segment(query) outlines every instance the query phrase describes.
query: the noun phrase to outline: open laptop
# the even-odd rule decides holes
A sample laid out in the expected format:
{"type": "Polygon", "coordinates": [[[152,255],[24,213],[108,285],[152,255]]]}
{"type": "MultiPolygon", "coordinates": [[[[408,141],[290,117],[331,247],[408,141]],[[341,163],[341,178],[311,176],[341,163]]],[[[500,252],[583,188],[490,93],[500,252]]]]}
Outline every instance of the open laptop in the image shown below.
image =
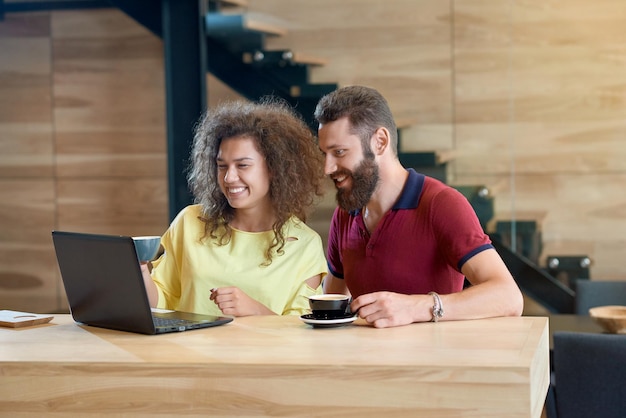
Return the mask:
{"type": "Polygon", "coordinates": [[[231,322],[233,318],[175,311],[153,312],[150,307],[132,237],[90,234],[62,231],[51,231],[59,267],[73,319],[77,322],[98,327],[145,334],[156,334],[217,326],[231,322]]]}

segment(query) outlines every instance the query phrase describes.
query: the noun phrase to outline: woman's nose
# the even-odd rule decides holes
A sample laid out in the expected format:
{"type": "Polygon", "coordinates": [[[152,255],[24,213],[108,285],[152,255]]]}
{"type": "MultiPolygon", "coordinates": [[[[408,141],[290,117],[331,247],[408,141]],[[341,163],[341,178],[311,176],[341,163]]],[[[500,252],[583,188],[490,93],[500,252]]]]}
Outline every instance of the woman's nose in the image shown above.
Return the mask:
{"type": "Polygon", "coordinates": [[[224,182],[228,183],[236,181],[238,178],[238,176],[236,170],[230,168],[226,170],[224,177],[224,182]]]}

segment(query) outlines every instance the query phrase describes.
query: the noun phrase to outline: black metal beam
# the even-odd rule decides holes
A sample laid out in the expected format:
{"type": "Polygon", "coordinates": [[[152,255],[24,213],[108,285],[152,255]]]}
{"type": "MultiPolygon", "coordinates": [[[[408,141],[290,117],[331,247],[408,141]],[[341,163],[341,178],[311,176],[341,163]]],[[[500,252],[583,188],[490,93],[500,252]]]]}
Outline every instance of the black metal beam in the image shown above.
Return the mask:
{"type": "Polygon", "coordinates": [[[106,0],[68,0],[46,1],[28,1],[13,3],[7,3],[3,0],[0,3],[0,13],[24,12],[37,11],[64,10],[103,8],[110,8],[111,4],[106,0]]]}
{"type": "Polygon", "coordinates": [[[196,123],[206,108],[206,85],[207,63],[206,54],[207,48],[203,22],[204,16],[201,3],[197,0],[162,0],[162,22],[165,60],[167,138],[169,194],[169,208],[170,220],[182,209],[194,201],[187,184],[187,173],[190,152],[193,140],[193,130],[196,123]]]}
{"type": "MultiPolygon", "coordinates": [[[[320,97],[293,97],[290,93],[291,86],[275,75],[282,69],[271,70],[267,68],[245,64],[239,55],[235,55],[220,42],[208,37],[207,42],[209,54],[207,62],[209,71],[239,94],[251,100],[255,101],[265,96],[276,96],[284,99],[298,111],[316,133],[317,126],[313,118],[314,109],[320,97]]],[[[324,88],[329,89],[329,85],[323,85],[324,88]]]]}
{"type": "Polygon", "coordinates": [[[555,278],[548,274],[528,259],[514,252],[499,241],[493,234],[491,237],[493,245],[504,261],[510,271],[513,275],[521,290],[548,310],[553,313],[574,313],[574,309],[575,295],[574,291],[561,283],[555,278]]]}

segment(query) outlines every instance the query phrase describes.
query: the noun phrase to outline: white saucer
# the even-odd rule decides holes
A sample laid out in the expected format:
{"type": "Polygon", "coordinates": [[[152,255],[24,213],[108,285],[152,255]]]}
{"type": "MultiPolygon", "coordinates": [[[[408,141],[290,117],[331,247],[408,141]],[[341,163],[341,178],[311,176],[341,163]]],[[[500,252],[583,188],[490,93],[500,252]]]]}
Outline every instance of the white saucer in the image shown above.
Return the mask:
{"type": "Polygon", "coordinates": [[[300,319],[307,324],[311,325],[315,328],[326,328],[339,327],[353,322],[359,317],[356,315],[342,318],[323,320],[319,319],[315,319],[312,314],[300,316],[300,319]]]}

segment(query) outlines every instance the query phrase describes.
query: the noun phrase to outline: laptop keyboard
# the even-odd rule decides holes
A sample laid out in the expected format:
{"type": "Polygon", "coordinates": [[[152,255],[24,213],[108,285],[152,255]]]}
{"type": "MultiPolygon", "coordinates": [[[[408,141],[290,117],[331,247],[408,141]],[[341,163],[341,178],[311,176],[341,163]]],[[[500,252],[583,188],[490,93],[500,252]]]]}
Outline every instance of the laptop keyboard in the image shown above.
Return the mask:
{"type": "Polygon", "coordinates": [[[156,327],[177,327],[184,326],[197,323],[197,321],[188,320],[175,318],[171,318],[153,317],[153,320],[156,327]]]}

